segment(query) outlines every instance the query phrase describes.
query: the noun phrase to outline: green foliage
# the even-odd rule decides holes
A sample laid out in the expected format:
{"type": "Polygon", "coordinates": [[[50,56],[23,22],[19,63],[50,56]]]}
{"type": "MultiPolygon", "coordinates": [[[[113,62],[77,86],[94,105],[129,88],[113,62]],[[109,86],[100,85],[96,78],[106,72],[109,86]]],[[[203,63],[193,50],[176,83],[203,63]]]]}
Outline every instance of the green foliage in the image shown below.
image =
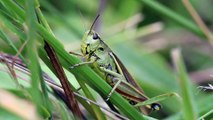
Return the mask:
{"type": "MultiPolygon", "coordinates": [[[[0,75],[1,89],[7,90],[18,98],[28,101],[37,108],[37,112],[38,118],[47,118],[51,115],[59,116],[63,119],[71,119],[72,113],[68,111],[63,102],[53,94],[52,90],[44,82],[42,75],[42,71],[46,73],[58,83],[59,82],[44,50],[43,45],[45,40],[53,47],[57,54],[62,65],[65,69],[73,90],[75,91],[79,86],[82,87],[81,94],[98,103],[105,101],[98,99],[101,95],[104,99],[112,88],[88,66],[84,66],[70,70],[69,67],[82,61],[75,56],[69,54],[68,51],[72,51],[79,52],[80,42],[84,33],[91,25],[98,12],[101,16],[95,25],[95,29],[102,37],[102,38],[122,61],[140,86],[144,89],[146,95],[153,99],[150,101],[139,104],[142,105],[147,104],[152,101],[159,101],[163,107],[161,111],[155,111],[148,116],[142,115],[121,96],[117,93],[112,94],[110,100],[118,109],[123,115],[131,119],[166,119],[171,120],[178,119],[197,119],[202,116],[206,118],[211,118],[213,106],[212,100],[213,98],[212,93],[207,93],[199,90],[197,86],[212,82],[212,78],[208,76],[212,73],[212,49],[210,43],[207,42],[203,32],[190,17],[186,9],[181,9],[184,5],[179,1],[170,2],[165,4],[164,1],[147,0],[123,1],[119,0],[115,1],[81,0],[76,1],[74,0],[48,1],[42,0],[38,1],[30,0],[4,0],[0,2],[0,47],[1,53],[8,53],[14,55],[20,52],[19,56],[29,68],[31,75],[29,76],[21,72],[16,70],[19,82],[22,87],[17,87],[16,83],[9,77],[10,73],[5,73],[8,68],[4,65],[0,65],[0,75]],[[176,47],[181,49],[180,57],[172,59],[171,52],[176,47]],[[22,51],[19,51],[25,41],[27,41],[26,45],[22,51]],[[31,82],[27,83],[22,80],[30,77],[31,82]],[[38,24],[37,17],[41,18],[42,24],[38,24]],[[62,110],[55,113],[55,109],[62,110]],[[179,95],[179,97],[171,97],[175,95],[179,95]],[[14,91],[8,90],[13,89],[14,91]],[[175,65],[175,67],[171,63],[175,65]]],[[[86,118],[108,119],[104,112],[100,110],[101,107],[91,104],[77,96],[78,101],[86,110],[84,114],[86,118]]],[[[22,116],[4,107],[0,105],[0,116],[10,116],[10,119],[22,119],[22,116]]],[[[212,4],[210,1],[200,2],[197,0],[190,0],[198,13],[204,13],[204,5],[212,4]]],[[[205,14],[200,14],[207,26],[211,26],[213,16],[207,12],[213,9],[208,5],[205,14]]]]}

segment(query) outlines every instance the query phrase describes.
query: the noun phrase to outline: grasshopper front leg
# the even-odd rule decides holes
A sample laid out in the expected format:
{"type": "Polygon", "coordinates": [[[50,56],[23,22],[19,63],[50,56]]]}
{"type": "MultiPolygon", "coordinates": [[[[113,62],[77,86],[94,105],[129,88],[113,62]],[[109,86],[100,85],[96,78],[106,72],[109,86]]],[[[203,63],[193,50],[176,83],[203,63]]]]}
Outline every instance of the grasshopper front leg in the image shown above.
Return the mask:
{"type": "MultiPolygon", "coordinates": [[[[76,67],[82,66],[83,65],[92,64],[97,61],[97,58],[91,58],[90,61],[88,61],[76,64],[68,68],[72,69],[76,67]]],[[[87,56],[85,56],[81,55],[85,58],[85,57],[89,57],[87,56]]],[[[74,54],[72,52],[69,53],[74,54]]],[[[79,53],[78,55],[80,55],[79,53]]],[[[76,56],[76,53],[75,54],[76,56]]]]}
{"type": "Polygon", "coordinates": [[[79,53],[77,53],[70,51],[69,53],[73,55],[83,57],[83,55],[79,53]]]}
{"type": "Polygon", "coordinates": [[[76,67],[82,66],[83,65],[92,64],[96,61],[95,60],[91,60],[91,61],[79,63],[69,67],[71,69],[75,68],[76,67]]]}

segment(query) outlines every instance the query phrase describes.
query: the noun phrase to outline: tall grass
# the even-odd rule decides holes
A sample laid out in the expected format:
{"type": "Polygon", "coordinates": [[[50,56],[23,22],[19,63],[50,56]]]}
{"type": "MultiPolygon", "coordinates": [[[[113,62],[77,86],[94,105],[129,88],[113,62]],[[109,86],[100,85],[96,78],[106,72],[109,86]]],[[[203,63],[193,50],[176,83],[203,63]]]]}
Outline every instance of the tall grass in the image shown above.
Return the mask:
{"type": "MultiPolygon", "coordinates": [[[[120,95],[116,92],[111,95],[110,100],[122,115],[130,119],[197,119],[203,115],[207,118],[211,118],[210,114],[213,108],[213,103],[211,102],[213,95],[201,92],[196,93],[193,91],[200,91],[195,87],[202,83],[209,82],[205,79],[199,83],[190,78],[190,72],[208,70],[213,67],[211,54],[205,51],[205,49],[197,50],[192,47],[188,47],[190,50],[182,44],[181,36],[175,34],[183,34],[183,30],[191,33],[198,38],[211,50],[202,30],[184,13],[178,13],[173,7],[182,8],[171,3],[165,6],[162,2],[151,0],[123,1],[112,2],[107,0],[108,6],[102,1],[87,1],[83,0],[75,1],[63,0],[58,4],[48,1],[37,1],[29,0],[19,1],[7,0],[0,2],[0,15],[1,23],[0,36],[1,52],[14,55],[18,54],[30,70],[30,84],[23,83],[22,79],[28,78],[16,70],[19,81],[22,87],[11,90],[4,88],[13,94],[31,102],[37,109],[36,113],[39,117],[44,119],[60,115],[62,119],[71,119],[72,114],[65,105],[53,92],[43,79],[43,72],[45,72],[57,82],[56,73],[50,62],[48,57],[44,49],[44,39],[55,51],[61,64],[66,71],[66,76],[72,76],[69,79],[73,91],[78,92],[90,99],[99,103],[104,101],[99,99],[101,95],[104,100],[112,88],[88,66],[84,66],[73,69],[68,68],[82,61],[75,56],[71,55],[66,51],[70,50],[79,52],[81,35],[83,35],[84,27],[88,28],[96,14],[98,8],[101,13],[101,17],[96,27],[101,28],[100,35],[105,37],[102,38],[112,49],[118,56],[128,69],[137,82],[144,90],[147,96],[154,97],[153,101],[159,101],[163,106],[162,110],[153,112],[148,116],[141,113],[131,105],[120,95]],[[133,15],[144,13],[144,22],[136,23],[130,19],[133,15]],[[177,47],[182,48],[182,53],[176,51],[172,54],[173,58],[170,56],[171,48],[177,47]],[[161,28],[150,28],[155,23],[159,26],[159,22],[165,26],[161,28]],[[206,56],[208,65],[198,59],[202,56],[206,56]],[[109,29],[121,24],[127,27],[109,29]],[[151,29],[160,29],[159,36],[151,29]],[[144,29],[148,34],[144,36],[140,29],[144,29]],[[110,36],[105,36],[105,31],[111,31],[110,36]],[[180,39],[181,42],[169,40],[175,38],[180,39]],[[159,47],[160,50],[156,52],[151,50],[159,47]],[[43,24],[39,23],[37,17],[41,18],[43,24]],[[196,58],[193,62],[189,56],[196,58]],[[80,86],[82,90],[78,91],[76,90],[80,86]],[[191,52],[197,55],[186,54],[191,52]],[[171,97],[174,95],[179,95],[179,97],[171,97]],[[163,42],[168,43],[165,47],[163,42]],[[59,109],[58,114],[54,111],[59,109]],[[147,15],[154,17],[150,19],[147,15]],[[170,33],[172,37],[168,40],[170,33]],[[148,40],[151,35],[153,39],[148,40]],[[155,97],[164,94],[165,96],[155,97]],[[21,51],[20,47],[25,47],[21,51]],[[175,67],[171,65],[172,61],[175,67]],[[78,12],[80,8],[81,13],[78,12]],[[155,38],[157,35],[159,39],[155,38]],[[74,84],[76,81],[78,85],[74,84]],[[24,46],[20,46],[26,43],[24,46]]],[[[87,102],[79,97],[76,98],[86,111],[82,110],[85,118],[105,119],[109,118],[101,107],[87,102]]],[[[17,116],[22,117],[19,113],[6,109],[0,102],[0,108],[4,110],[3,115],[16,114],[10,117],[17,116]]],[[[194,44],[185,42],[187,45],[194,44]]],[[[5,76],[9,74],[1,74],[5,76]]],[[[197,3],[194,0],[193,4],[197,3]]]]}

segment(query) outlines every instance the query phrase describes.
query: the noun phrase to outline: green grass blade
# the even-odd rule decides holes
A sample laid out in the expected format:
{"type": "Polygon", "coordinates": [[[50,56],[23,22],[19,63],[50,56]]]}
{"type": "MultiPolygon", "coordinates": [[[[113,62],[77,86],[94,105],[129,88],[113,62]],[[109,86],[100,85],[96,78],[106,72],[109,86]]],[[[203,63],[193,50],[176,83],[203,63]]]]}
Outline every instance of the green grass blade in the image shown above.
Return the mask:
{"type": "Polygon", "coordinates": [[[42,6],[43,7],[44,7],[49,11],[54,14],[52,15],[56,17],[54,18],[57,18],[57,20],[65,25],[71,33],[75,33],[73,34],[79,37],[83,36],[82,35],[76,28],[75,29],[72,23],[71,25],[67,19],[64,19],[64,17],[60,12],[59,10],[58,10],[47,1],[40,1],[42,6]]]}
{"type": "MultiPolygon", "coordinates": [[[[16,47],[13,43],[12,40],[10,40],[4,32],[0,29],[0,36],[2,39],[3,40],[10,46],[11,46],[12,49],[17,53],[18,53],[18,49],[16,47]]],[[[24,58],[21,54],[19,55],[22,60],[24,60],[24,58]]]]}
{"type": "Polygon", "coordinates": [[[212,114],[213,114],[213,109],[211,109],[211,110],[199,118],[198,120],[202,120],[206,117],[212,114]]]}
{"type": "Polygon", "coordinates": [[[162,101],[166,99],[168,99],[174,96],[178,98],[179,100],[180,98],[180,96],[176,93],[165,93],[167,94],[163,94],[149,99],[148,100],[141,103],[136,104],[135,107],[144,106],[145,105],[149,105],[153,103],[156,103],[162,101]]]}
{"type": "Polygon", "coordinates": [[[14,4],[16,3],[11,0],[2,0],[4,1],[0,1],[7,7],[5,8],[8,8],[10,12],[15,13],[15,15],[13,17],[18,19],[22,21],[23,22],[24,22],[25,16],[25,11],[24,11],[16,4],[14,4]]]}
{"type": "Polygon", "coordinates": [[[197,113],[195,109],[196,107],[195,100],[192,91],[192,85],[187,75],[187,73],[184,64],[183,59],[180,52],[180,49],[176,49],[172,51],[172,55],[173,59],[177,74],[177,78],[180,84],[179,84],[181,95],[181,96],[183,99],[182,105],[183,111],[183,115],[185,120],[193,120],[197,119],[197,113]]]}
{"type": "MultiPolygon", "coordinates": [[[[1,15],[0,13],[0,18],[3,23],[4,23],[5,27],[9,28],[9,30],[15,33],[19,36],[20,39],[25,40],[26,39],[26,35],[24,34],[22,30],[13,24],[12,24],[11,20],[10,20],[6,17],[9,17],[5,15],[7,14],[5,14],[1,11],[0,10],[1,15]]],[[[12,16],[8,16],[11,18],[12,20],[12,16]]],[[[23,40],[22,42],[24,42],[23,40]]]]}
{"type": "MultiPolygon", "coordinates": [[[[95,100],[88,88],[83,80],[77,78],[80,85],[87,98],[93,101],[95,101],[95,100]]],[[[91,104],[91,107],[93,111],[96,118],[96,119],[100,120],[103,119],[101,120],[106,120],[106,118],[103,114],[103,113],[98,106],[97,106],[93,104],[91,104]]]]}
{"type": "MultiPolygon", "coordinates": [[[[78,79],[78,81],[82,89],[88,98],[89,99],[94,101],[95,99],[93,98],[91,93],[90,93],[88,88],[86,87],[85,82],[80,79],[78,79]]],[[[100,108],[95,105],[91,104],[91,108],[92,108],[96,117],[96,119],[106,119],[102,112],[101,112],[100,108]]],[[[47,28],[47,29],[51,34],[52,32],[47,22],[43,16],[39,8],[36,9],[39,19],[40,18],[43,25],[44,23],[45,28],[47,28]]]]}
{"type": "MultiPolygon", "coordinates": [[[[34,8],[34,1],[32,0],[28,0],[26,3],[26,17],[27,31],[26,29],[27,35],[27,42],[28,40],[27,49],[27,55],[30,61],[28,66],[31,72],[31,80],[32,78],[31,85],[31,89],[32,99],[35,103],[39,112],[41,112],[44,116],[45,117],[51,117],[47,115],[49,114],[45,114],[44,111],[46,110],[41,110],[46,108],[46,109],[50,110],[49,105],[48,97],[47,94],[46,89],[43,78],[41,72],[41,68],[38,61],[39,61],[38,56],[38,42],[36,39],[36,29],[37,31],[36,22],[36,16],[34,8]],[[43,95],[40,91],[40,82],[41,84],[42,89],[44,93],[43,95]],[[44,98],[44,99],[42,98],[43,96],[44,98]],[[45,105],[43,106],[40,105],[45,105]],[[33,51],[33,55],[32,53],[33,51]]],[[[50,112],[49,110],[48,112],[50,112]]]]}
{"type": "Polygon", "coordinates": [[[157,12],[167,17],[167,18],[172,20],[177,23],[181,25],[198,35],[202,37],[205,37],[204,33],[201,30],[198,26],[189,20],[187,19],[175,12],[171,9],[170,9],[165,6],[164,6],[156,1],[157,0],[138,0],[140,1],[147,6],[151,8],[157,12]]]}
{"type": "MultiPolygon", "coordinates": [[[[73,74],[83,80],[94,88],[100,92],[98,93],[104,94],[106,97],[109,92],[110,92],[111,88],[107,83],[105,83],[103,79],[102,79],[88,67],[86,66],[72,70],[72,72],[73,74]]],[[[68,54],[64,49],[60,42],[53,36],[44,28],[41,25],[37,24],[39,34],[54,48],[59,56],[60,57],[66,61],[66,63],[62,63],[64,67],[68,69],[69,66],[81,62],[79,59],[68,54]]],[[[114,93],[111,97],[112,102],[125,114],[131,119],[139,119],[143,120],[143,116],[134,108],[123,98],[118,94],[116,93],[114,93]]],[[[24,14],[24,11],[20,10],[18,10],[20,11],[15,13],[18,14],[21,12],[20,15],[24,14]]],[[[11,10],[22,9],[20,8],[14,8],[11,10]]],[[[15,5],[14,5],[13,7],[19,7],[15,5]]],[[[12,2],[10,1],[5,1],[8,2],[12,2]]],[[[10,7],[12,6],[8,6],[6,7],[10,7]]]]}
{"type": "MultiPolygon", "coordinates": [[[[39,55],[42,60],[47,66],[55,75],[56,76],[57,76],[53,67],[52,66],[51,62],[50,62],[48,57],[47,56],[46,51],[45,53],[44,49],[40,49],[39,51],[39,55]]],[[[93,113],[93,109],[92,111],[90,104],[88,104],[88,102],[83,99],[79,97],[77,97],[78,100],[84,107],[89,113],[93,113]]],[[[70,84],[73,91],[78,91],[74,88],[75,87],[71,85],[73,84],[70,84]]],[[[63,60],[60,61],[63,63],[63,60]]]]}

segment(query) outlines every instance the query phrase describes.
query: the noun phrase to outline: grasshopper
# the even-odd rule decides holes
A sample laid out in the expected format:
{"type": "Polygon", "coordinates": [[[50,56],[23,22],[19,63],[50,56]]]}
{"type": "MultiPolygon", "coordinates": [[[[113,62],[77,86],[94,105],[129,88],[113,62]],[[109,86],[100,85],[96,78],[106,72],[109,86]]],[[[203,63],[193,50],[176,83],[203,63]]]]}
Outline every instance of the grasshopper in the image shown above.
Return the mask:
{"type": "MultiPolygon", "coordinates": [[[[90,65],[92,69],[104,79],[112,88],[106,100],[109,100],[110,96],[112,95],[115,90],[128,100],[130,104],[134,105],[140,102],[141,102],[145,101],[149,99],[144,93],[142,89],[140,88],[127,70],[123,64],[114,53],[108,46],[100,37],[98,33],[93,30],[92,30],[95,23],[99,16],[99,14],[94,21],[90,29],[84,34],[83,39],[81,45],[81,49],[82,55],[85,60],[84,62],[71,66],[70,68],[72,68],[83,65],[88,64],[90,65]]],[[[146,114],[153,110],[159,110],[161,107],[161,105],[157,103],[151,103],[153,104],[144,106],[142,111],[146,114]]]]}

